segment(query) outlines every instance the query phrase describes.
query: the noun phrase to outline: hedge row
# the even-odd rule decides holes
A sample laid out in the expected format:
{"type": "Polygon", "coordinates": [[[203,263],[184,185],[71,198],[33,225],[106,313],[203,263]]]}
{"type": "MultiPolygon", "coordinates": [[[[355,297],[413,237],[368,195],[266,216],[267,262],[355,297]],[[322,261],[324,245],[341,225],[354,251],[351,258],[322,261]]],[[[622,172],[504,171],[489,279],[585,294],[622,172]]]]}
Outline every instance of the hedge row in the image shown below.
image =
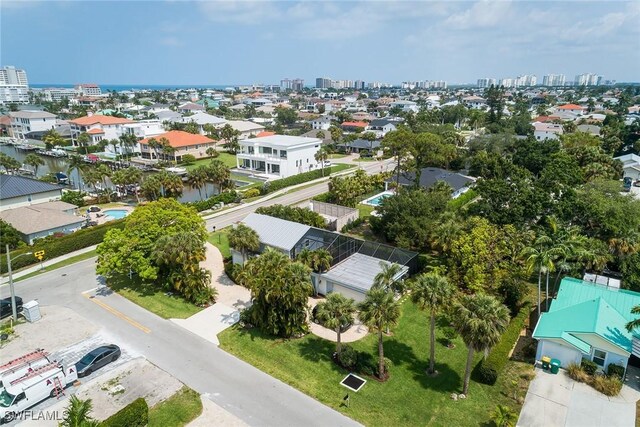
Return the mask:
{"type": "Polygon", "coordinates": [[[509,358],[509,353],[515,344],[530,314],[530,304],[526,303],[511,321],[502,337],[497,345],[493,347],[488,356],[480,361],[476,367],[476,377],[479,382],[491,385],[495,384],[499,375],[504,369],[509,358]]]}
{"type": "Polygon", "coordinates": [[[143,427],[148,425],[149,410],[148,406],[144,398],[138,398],[131,403],[102,422],[100,423],[100,427],[143,427]]]}
{"type": "MultiPolygon", "coordinates": [[[[32,246],[22,247],[11,252],[12,266],[12,270],[17,270],[21,268],[36,264],[40,261],[32,255],[28,255],[17,258],[20,255],[29,252],[45,251],[43,261],[58,257],[87,247],[101,243],[107,231],[118,228],[121,229],[124,227],[124,220],[115,220],[104,224],[77,231],[77,232],[59,237],[52,236],[39,240],[32,246]]],[[[6,273],[7,269],[6,256],[0,257],[0,273],[6,273]]]]}
{"type": "MultiPolygon", "coordinates": [[[[281,179],[267,182],[264,183],[261,189],[261,194],[267,194],[284,188],[318,179],[323,177],[322,169],[318,169],[313,171],[307,172],[281,179]]],[[[324,173],[324,177],[328,177],[333,172],[338,170],[338,166],[333,166],[329,168],[325,168],[324,173]]]]}
{"type": "Polygon", "coordinates": [[[198,212],[213,208],[218,203],[222,202],[226,205],[238,201],[239,197],[238,193],[235,191],[227,191],[211,197],[205,200],[193,202],[185,203],[185,205],[194,207],[198,212]]]}

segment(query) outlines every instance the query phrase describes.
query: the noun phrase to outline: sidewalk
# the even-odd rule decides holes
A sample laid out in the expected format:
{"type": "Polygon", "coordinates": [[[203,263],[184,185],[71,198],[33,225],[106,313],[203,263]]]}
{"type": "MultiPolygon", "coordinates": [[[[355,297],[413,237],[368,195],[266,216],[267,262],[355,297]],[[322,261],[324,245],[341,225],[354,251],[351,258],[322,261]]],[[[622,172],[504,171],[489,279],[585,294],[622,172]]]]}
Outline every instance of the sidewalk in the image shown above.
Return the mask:
{"type": "MultiPolygon", "coordinates": [[[[60,262],[72,257],[86,253],[96,249],[98,245],[93,245],[65,255],[45,261],[42,264],[45,268],[52,265],[60,262]]],[[[37,271],[41,269],[40,262],[30,267],[21,270],[17,272],[14,271],[12,275],[14,281],[21,277],[37,271]]],[[[9,283],[8,274],[5,273],[0,279],[0,287],[9,283]]]]}

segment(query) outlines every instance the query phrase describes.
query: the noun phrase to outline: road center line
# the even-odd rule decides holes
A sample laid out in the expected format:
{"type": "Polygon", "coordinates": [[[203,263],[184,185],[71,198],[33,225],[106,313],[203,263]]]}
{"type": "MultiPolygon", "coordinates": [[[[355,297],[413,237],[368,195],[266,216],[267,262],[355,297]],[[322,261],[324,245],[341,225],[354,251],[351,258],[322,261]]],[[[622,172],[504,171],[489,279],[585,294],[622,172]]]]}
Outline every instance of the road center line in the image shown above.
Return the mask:
{"type": "Polygon", "coordinates": [[[99,300],[94,297],[93,298],[86,293],[82,293],[83,296],[94,303],[98,305],[117,317],[123,320],[147,334],[151,332],[151,330],[122,313],[103,302],[99,300]]]}

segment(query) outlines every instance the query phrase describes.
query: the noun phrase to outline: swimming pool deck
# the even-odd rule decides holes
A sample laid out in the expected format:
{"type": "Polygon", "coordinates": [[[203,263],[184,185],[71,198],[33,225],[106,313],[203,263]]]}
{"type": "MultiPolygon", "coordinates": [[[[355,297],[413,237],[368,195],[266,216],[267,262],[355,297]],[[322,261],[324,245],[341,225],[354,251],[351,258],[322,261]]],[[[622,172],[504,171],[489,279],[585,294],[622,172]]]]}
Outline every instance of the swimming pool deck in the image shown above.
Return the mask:
{"type": "Polygon", "coordinates": [[[393,191],[386,190],[373,196],[368,198],[361,202],[361,204],[377,207],[379,206],[379,200],[383,198],[389,197],[395,194],[393,191]],[[373,203],[374,200],[377,200],[377,203],[373,203]]]}

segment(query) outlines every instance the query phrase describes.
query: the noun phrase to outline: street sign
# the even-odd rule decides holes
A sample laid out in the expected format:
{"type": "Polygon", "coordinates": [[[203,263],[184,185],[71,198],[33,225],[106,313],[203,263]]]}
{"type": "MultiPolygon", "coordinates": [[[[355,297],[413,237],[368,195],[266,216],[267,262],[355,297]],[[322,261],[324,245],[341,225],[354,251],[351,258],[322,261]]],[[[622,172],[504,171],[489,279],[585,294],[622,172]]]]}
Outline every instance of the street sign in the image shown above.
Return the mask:
{"type": "Polygon", "coordinates": [[[43,250],[39,251],[36,251],[34,254],[35,257],[42,261],[43,257],[44,259],[45,251],[43,250]]]}

